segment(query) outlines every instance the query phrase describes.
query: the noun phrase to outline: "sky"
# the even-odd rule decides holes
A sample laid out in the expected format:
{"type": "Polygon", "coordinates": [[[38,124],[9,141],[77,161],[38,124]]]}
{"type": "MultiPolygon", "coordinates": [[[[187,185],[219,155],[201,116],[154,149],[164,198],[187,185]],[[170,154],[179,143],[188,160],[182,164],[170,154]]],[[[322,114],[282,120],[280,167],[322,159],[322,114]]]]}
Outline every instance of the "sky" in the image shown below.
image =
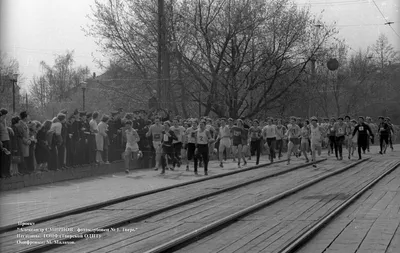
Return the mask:
{"type": "MultiPolygon", "coordinates": [[[[50,65],[54,63],[55,55],[64,53],[68,50],[75,50],[75,65],[87,66],[99,76],[102,71],[95,65],[94,58],[105,60],[99,52],[93,38],[86,36],[81,27],[86,27],[90,22],[86,15],[91,15],[91,7],[95,0],[0,0],[0,28],[1,36],[0,45],[3,52],[19,61],[20,71],[24,77],[23,83],[19,83],[24,91],[34,77],[41,74],[40,62],[44,61],[50,65]]],[[[396,50],[400,50],[400,17],[399,12],[400,0],[292,0],[300,6],[310,6],[312,12],[318,15],[322,12],[323,20],[328,23],[337,22],[339,33],[338,37],[345,40],[348,45],[354,50],[364,49],[373,44],[381,33],[385,34],[396,50]],[[388,21],[394,22],[392,29],[387,25],[383,24],[388,21]],[[378,7],[374,6],[374,1],[378,7]]]]}

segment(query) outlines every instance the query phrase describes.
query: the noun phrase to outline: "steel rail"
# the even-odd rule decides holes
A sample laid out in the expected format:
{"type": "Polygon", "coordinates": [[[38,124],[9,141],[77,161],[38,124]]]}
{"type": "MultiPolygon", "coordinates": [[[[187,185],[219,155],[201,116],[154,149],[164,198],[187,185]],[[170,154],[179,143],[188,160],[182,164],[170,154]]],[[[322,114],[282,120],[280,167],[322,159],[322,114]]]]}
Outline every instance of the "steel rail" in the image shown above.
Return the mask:
{"type": "MultiPolygon", "coordinates": [[[[232,175],[247,171],[259,169],[268,166],[285,162],[284,160],[271,163],[261,164],[237,170],[206,177],[194,180],[160,188],[147,191],[117,198],[110,200],[81,207],[57,213],[43,217],[33,219],[24,221],[25,222],[37,224],[45,222],[51,220],[63,217],[86,212],[106,207],[107,206],[116,204],[137,198],[172,189],[205,181],[232,175]]],[[[18,223],[0,227],[0,234],[11,231],[15,230],[19,227],[18,223]]]]}
{"type": "Polygon", "coordinates": [[[204,235],[208,232],[212,230],[226,226],[230,224],[239,218],[245,216],[269,205],[275,202],[306,188],[334,175],[339,174],[347,170],[356,166],[361,163],[366,161],[371,158],[367,158],[358,161],[338,170],[317,178],[304,183],[267,199],[259,203],[253,205],[249,207],[245,208],[226,217],[215,221],[204,226],[200,228],[190,232],[182,236],[178,237],[163,244],[146,251],[144,253],[155,253],[164,252],[183,244],[188,242],[196,238],[204,235]]]}
{"type": "Polygon", "coordinates": [[[285,247],[278,252],[280,253],[291,253],[296,251],[300,247],[310,240],[314,235],[328,223],[350,205],[358,198],[377,183],[383,178],[390,173],[396,169],[400,165],[400,161],[379,176],[374,179],[369,183],[361,189],[355,193],[331,212],[327,214],[316,222],[315,224],[298,236],[285,245],[285,247]]]}
{"type": "MultiPolygon", "coordinates": [[[[170,210],[204,199],[245,186],[267,179],[291,172],[292,171],[326,161],[328,159],[324,158],[315,162],[302,164],[288,169],[269,174],[259,177],[218,190],[198,196],[163,207],[150,211],[146,213],[127,218],[125,218],[120,221],[97,227],[97,228],[102,230],[120,227],[127,224],[141,221],[148,218],[170,210]]],[[[65,244],[44,244],[35,246],[29,249],[24,249],[18,252],[24,253],[31,252],[44,252],[48,250],[60,247],[65,246],[65,244]]],[[[85,237],[81,238],[68,238],[60,240],[59,241],[67,242],[83,240],[85,237]]],[[[80,233],[81,235],[96,234],[100,234],[105,232],[98,231],[100,232],[90,232],[80,233]]],[[[245,169],[249,170],[248,168],[245,169]]]]}

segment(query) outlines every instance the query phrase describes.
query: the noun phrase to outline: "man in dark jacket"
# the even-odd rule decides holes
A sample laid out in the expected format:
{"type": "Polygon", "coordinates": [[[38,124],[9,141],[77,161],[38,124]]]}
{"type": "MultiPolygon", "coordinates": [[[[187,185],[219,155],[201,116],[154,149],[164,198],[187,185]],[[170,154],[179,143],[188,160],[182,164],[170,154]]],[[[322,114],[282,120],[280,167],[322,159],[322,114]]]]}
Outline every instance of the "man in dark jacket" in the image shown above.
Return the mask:
{"type": "Polygon", "coordinates": [[[77,165],[77,157],[76,159],[77,154],[76,149],[78,145],[79,137],[79,130],[78,121],[76,121],[76,116],[72,115],[69,120],[67,124],[67,139],[66,143],[67,153],[66,165],[69,167],[73,167],[77,165]]]}
{"type": "Polygon", "coordinates": [[[87,121],[87,116],[86,112],[80,112],[80,118],[78,123],[79,129],[78,153],[78,157],[79,165],[84,165],[89,163],[88,158],[89,157],[86,155],[88,139],[87,137],[89,133],[90,135],[89,129],[89,125],[87,121]]]}
{"type": "MultiPolygon", "coordinates": [[[[59,157],[59,164],[60,168],[65,169],[69,168],[66,165],[66,145],[68,137],[68,126],[66,120],[66,118],[65,117],[63,121],[61,121],[62,126],[61,133],[62,142],[58,150],[59,154],[58,159],[59,157]]],[[[60,113],[66,116],[68,112],[67,110],[62,110],[60,113]]]]}
{"type": "Polygon", "coordinates": [[[122,128],[121,113],[118,111],[114,111],[112,112],[111,113],[111,118],[109,121],[109,130],[108,134],[110,139],[109,158],[109,161],[111,162],[122,159],[121,158],[121,151],[119,154],[121,144],[120,140],[120,136],[121,134],[120,129],[122,128]]]}
{"type": "Polygon", "coordinates": [[[358,125],[356,126],[353,132],[353,138],[355,134],[358,133],[358,139],[357,144],[358,142],[358,148],[359,160],[361,160],[362,159],[361,154],[361,149],[362,149],[364,153],[367,148],[369,140],[369,136],[372,140],[372,144],[373,143],[374,135],[368,124],[367,125],[364,121],[364,117],[362,116],[360,116],[358,125]]]}

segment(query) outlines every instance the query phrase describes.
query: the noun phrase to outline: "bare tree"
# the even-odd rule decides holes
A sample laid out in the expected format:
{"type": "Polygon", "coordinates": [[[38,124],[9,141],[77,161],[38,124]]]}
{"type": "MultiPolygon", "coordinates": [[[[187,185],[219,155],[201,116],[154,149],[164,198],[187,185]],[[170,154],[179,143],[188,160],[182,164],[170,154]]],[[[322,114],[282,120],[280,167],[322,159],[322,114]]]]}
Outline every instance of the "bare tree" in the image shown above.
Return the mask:
{"type": "Polygon", "coordinates": [[[42,61],[40,64],[43,70],[43,74],[38,77],[34,77],[31,83],[30,90],[32,99],[37,105],[43,109],[45,107],[51,102],[58,102],[58,103],[70,101],[72,96],[80,87],[80,83],[86,79],[89,75],[89,68],[80,66],[76,67],[74,65],[73,52],[68,52],[64,55],[57,55],[53,67],[42,61]]]}
{"type": "Polygon", "coordinates": [[[24,82],[24,78],[23,74],[19,72],[19,65],[18,61],[14,58],[10,57],[4,52],[0,51],[0,98],[1,96],[0,103],[0,107],[5,107],[9,109],[12,107],[13,101],[13,83],[11,80],[14,74],[18,74],[18,83],[17,82],[15,88],[16,95],[15,93],[16,99],[16,105],[18,108],[19,94],[20,87],[17,85],[24,82]]]}
{"type": "Polygon", "coordinates": [[[232,117],[247,116],[253,116],[264,110],[272,109],[280,106],[278,101],[291,87],[300,83],[304,73],[307,63],[323,43],[335,32],[331,29],[323,29],[320,37],[310,37],[313,25],[320,21],[312,18],[307,9],[299,10],[287,1],[274,1],[268,4],[260,1],[199,1],[187,1],[180,12],[190,26],[183,31],[181,36],[191,35],[190,40],[185,40],[185,44],[179,46],[183,61],[193,77],[195,81],[189,88],[193,99],[203,104],[206,116],[211,111],[221,115],[227,114],[232,117]]]}
{"type": "Polygon", "coordinates": [[[376,64],[380,67],[383,72],[386,66],[388,66],[396,61],[398,61],[398,52],[396,52],[391,44],[390,44],[388,39],[386,35],[382,34],[380,34],[377,40],[373,46],[372,45],[373,55],[373,59],[376,64]]]}

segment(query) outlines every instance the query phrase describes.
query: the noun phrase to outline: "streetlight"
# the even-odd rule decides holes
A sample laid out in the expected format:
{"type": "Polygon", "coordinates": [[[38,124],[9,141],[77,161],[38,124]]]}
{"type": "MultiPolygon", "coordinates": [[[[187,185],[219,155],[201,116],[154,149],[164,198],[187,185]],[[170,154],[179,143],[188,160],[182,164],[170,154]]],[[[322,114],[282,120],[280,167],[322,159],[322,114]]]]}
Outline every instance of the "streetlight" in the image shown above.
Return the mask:
{"type": "Polygon", "coordinates": [[[10,82],[11,80],[13,87],[12,85],[13,97],[13,112],[14,114],[16,110],[15,109],[15,85],[18,81],[18,75],[19,74],[15,73],[10,77],[10,82]]]}
{"type": "Polygon", "coordinates": [[[82,92],[83,96],[83,111],[85,111],[85,94],[87,86],[87,83],[83,81],[83,82],[80,83],[82,90],[83,94],[82,92]]]}

